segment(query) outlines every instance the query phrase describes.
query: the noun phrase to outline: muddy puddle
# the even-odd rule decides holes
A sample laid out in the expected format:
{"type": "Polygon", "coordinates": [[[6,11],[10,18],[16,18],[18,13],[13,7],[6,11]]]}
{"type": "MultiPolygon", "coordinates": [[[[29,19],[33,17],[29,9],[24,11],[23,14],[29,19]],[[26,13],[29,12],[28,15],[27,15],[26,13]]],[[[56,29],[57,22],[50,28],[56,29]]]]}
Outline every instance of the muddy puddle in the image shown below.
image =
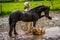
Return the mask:
{"type": "Polygon", "coordinates": [[[60,40],[60,12],[51,12],[50,16],[52,17],[52,20],[46,20],[46,18],[44,17],[40,19],[37,21],[36,26],[37,28],[42,28],[45,29],[45,34],[44,35],[32,35],[32,34],[27,34],[26,36],[25,32],[22,30],[22,26],[24,28],[25,25],[24,24],[23,22],[17,22],[16,28],[18,33],[19,33],[19,35],[17,35],[15,38],[11,38],[8,36],[8,31],[9,31],[8,17],[4,17],[2,18],[0,17],[0,40],[60,40]],[[22,31],[21,30],[22,30],[22,31]]]}

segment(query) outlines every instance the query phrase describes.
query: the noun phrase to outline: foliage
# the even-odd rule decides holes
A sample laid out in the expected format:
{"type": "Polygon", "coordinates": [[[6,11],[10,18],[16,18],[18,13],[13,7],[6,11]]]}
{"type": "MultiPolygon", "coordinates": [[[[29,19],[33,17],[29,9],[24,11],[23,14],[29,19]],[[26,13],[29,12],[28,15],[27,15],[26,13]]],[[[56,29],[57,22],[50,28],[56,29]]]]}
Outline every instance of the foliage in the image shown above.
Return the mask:
{"type": "MultiPolygon", "coordinates": [[[[17,10],[24,11],[24,2],[5,2],[7,3],[2,3],[2,13],[0,15],[6,15],[11,13],[12,11],[17,10]]],[[[34,8],[35,7],[43,4],[47,6],[50,6],[51,11],[60,11],[60,1],[53,1],[53,6],[52,6],[50,1],[30,1],[31,7],[32,8],[34,8]]]]}

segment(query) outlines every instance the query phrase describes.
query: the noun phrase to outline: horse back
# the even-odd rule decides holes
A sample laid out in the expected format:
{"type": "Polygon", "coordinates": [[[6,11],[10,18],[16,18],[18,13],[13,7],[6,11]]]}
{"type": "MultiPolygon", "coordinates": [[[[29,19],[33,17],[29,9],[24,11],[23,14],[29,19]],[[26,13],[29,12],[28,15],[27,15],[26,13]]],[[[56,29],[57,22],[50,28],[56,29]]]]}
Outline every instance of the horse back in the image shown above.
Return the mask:
{"type": "Polygon", "coordinates": [[[24,14],[20,11],[15,11],[11,13],[9,17],[11,19],[17,21],[21,19],[21,16],[24,14]]]}

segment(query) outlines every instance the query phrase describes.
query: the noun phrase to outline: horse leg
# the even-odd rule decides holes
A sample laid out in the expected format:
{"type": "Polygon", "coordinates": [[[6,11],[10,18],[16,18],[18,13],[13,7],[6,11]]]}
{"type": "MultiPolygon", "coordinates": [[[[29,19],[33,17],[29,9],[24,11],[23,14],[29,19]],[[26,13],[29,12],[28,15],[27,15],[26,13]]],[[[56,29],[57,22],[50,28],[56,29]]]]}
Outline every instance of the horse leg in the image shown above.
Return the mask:
{"type": "Polygon", "coordinates": [[[14,34],[18,34],[16,32],[15,25],[16,27],[16,22],[12,22],[11,26],[10,24],[9,36],[12,37],[12,32],[14,28],[14,34]]]}
{"type": "Polygon", "coordinates": [[[36,25],[36,21],[33,21],[33,27],[37,26],[36,25]]]}
{"type": "Polygon", "coordinates": [[[17,35],[19,34],[16,32],[16,21],[14,24],[14,34],[17,35]]]}
{"type": "Polygon", "coordinates": [[[12,37],[12,33],[13,29],[12,24],[10,25],[9,36],[12,37]]]}
{"type": "Polygon", "coordinates": [[[30,29],[32,29],[31,32],[36,26],[36,21],[33,21],[33,27],[30,29]]]}

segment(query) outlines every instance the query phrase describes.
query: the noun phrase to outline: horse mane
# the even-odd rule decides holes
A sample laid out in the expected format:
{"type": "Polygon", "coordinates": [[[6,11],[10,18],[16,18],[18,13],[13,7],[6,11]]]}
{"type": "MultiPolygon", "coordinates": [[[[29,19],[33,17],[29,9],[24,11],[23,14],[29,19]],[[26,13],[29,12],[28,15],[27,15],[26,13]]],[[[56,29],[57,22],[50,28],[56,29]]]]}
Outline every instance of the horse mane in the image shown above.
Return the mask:
{"type": "Polygon", "coordinates": [[[44,7],[46,5],[42,5],[38,6],[30,10],[29,11],[29,12],[33,10],[35,10],[40,7],[44,7]]]}

